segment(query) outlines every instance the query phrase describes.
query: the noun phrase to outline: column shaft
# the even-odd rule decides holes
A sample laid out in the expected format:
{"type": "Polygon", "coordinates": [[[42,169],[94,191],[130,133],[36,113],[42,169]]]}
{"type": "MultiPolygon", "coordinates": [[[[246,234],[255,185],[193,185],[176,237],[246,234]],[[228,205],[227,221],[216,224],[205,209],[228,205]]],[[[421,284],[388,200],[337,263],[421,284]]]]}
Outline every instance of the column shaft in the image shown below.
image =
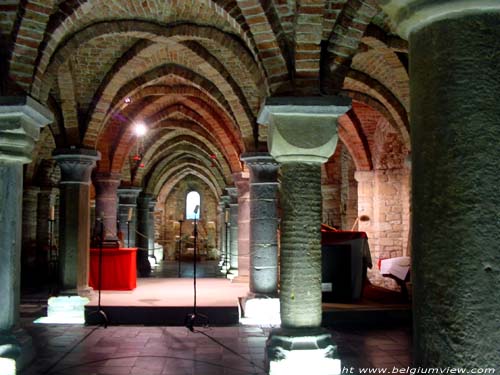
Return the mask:
{"type": "Polygon", "coordinates": [[[118,217],[120,229],[123,235],[123,242],[126,247],[135,247],[136,245],[137,212],[137,198],[141,190],[140,188],[130,188],[125,187],[118,189],[119,202],[118,211],[118,217]]]}
{"type": "Polygon", "coordinates": [[[282,176],[281,199],[283,214],[281,244],[281,292],[280,296],[282,325],[286,327],[298,327],[319,326],[321,322],[321,240],[319,228],[321,221],[321,168],[319,163],[309,164],[296,162],[282,164],[282,176]]]}
{"type": "Polygon", "coordinates": [[[500,92],[498,64],[494,64],[489,56],[497,56],[496,46],[500,37],[500,12],[486,13],[446,19],[430,24],[410,34],[412,167],[413,218],[414,228],[412,232],[413,253],[414,339],[415,365],[438,367],[498,367],[500,332],[499,302],[500,298],[500,261],[498,247],[500,239],[499,211],[500,203],[500,181],[498,169],[500,162],[500,107],[495,93],[500,92]]]}
{"type": "Polygon", "coordinates": [[[237,267],[239,280],[249,277],[250,261],[250,201],[249,182],[248,177],[239,176],[239,179],[235,182],[238,192],[238,254],[237,267]]]}
{"type": "Polygon", "coordinates": [[[150,194],[140,194],[137,200],[137,230],[136,245],[138,249],[137,252],[137,265],[140,278],[148,276],[151,272],[151,267],[148,259],[150,224],[150,218],[149,207],[150,203],[153,198],[150,194]]]}
{"type": "Polygon", "coordinates": [[[59,262],[60,268],[60,279],[62,288],[66,290],[76,290],[81,294],[87,294],[89,290],[88,281],[90,234],[90,174],[100,156],[97,151],[85,149],[62,149],[54,151],[53,158],[58,162],[61,169],[60,196],[59,234],[60,256],[59,262]]]}
{"type": "MultiPolygon", "coordinates": [[[[25,272],[23,272],[23,283],[29,281],[26,276],[34,275],[37,271],[36,266],[37,251],[36,246],[37,220],[37,211],[38,197],[40,189],[37,187],[31,186],[24,189],[23,196],[22,231],[22,267],[25,272]]],[[[36,282],[33,277],[31,280],[36,282]]]]}
{"type": "Polygon", "coordinates": [[[229,238],[230,244],[230,269],[234,270],[238,269],[238,213],[238,203],[230,203],[230,212],[229,217],[230,221],[229,234],[230,240],[229,238]]]}
{"type": "Polygon", "coordinates": [[[278,165],[268,153],[247,153],[242,155],[241,160],[245,162],[250,172],[250,182],[249,186],[250,196],[250,292],[259,295],[271,296],[276,295],[278,286],[278,260],[277,237],[278,222],[277,207],[277,177],[278,165]]]}
{"type": "MultiPolygon", "coordinates": [[[[120,183],[120,175],[112,173],[96,173],[94,180],[94,184],[96,192],[95,201],[95,206],[96,218],[101,218],[102,216],[104,227],[104,240],[108,246],[118,246],[117,229],[117,211],[118,199],[117,190],[120,183]]],[[[100,224],[96,222],[96,229],[99,230],[100,224]]]]}
{"type": "Polygon", "coordinates": [[[8,163],[0,162],[0,201],[3,202],[0,212],[0,286],[0,294],[2,297],[2,303],[0,303],[0,331],[8,331],[16,326],[19,318],[20,254],[21,240],[23,168],[21,163],[8,163]]]}

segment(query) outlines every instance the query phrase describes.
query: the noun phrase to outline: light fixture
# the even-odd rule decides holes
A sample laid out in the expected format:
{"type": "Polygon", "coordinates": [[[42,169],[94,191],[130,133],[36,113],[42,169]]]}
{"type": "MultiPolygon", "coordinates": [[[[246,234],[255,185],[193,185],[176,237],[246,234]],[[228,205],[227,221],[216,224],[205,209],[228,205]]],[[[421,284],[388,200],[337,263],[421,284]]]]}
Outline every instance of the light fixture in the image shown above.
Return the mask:
{"type": "Polygon", "coordinates": [[[133,130],[136,135],[136,136],[141,137],[145,135],[148,129],[146,125],[142,122],[138,122],[133,124],[133,130]]]}

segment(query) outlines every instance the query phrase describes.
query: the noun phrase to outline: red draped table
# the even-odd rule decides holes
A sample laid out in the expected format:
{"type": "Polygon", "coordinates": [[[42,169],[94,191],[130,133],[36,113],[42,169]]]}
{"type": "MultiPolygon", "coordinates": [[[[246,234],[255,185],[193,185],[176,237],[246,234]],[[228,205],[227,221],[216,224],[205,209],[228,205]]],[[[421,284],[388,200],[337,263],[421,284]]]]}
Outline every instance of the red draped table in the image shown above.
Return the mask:
{"type": "MultiPolygon", "coordinates": [[[[101,290],[132,290],[136,288],[136,254],[137,248],[104,248],[102,256],[102,277],[101,290]]],[[[92,248],[90,251],[90,262],[89,285],[96,290],[98,289],[99,263],[99,249],[92,248]]]]}

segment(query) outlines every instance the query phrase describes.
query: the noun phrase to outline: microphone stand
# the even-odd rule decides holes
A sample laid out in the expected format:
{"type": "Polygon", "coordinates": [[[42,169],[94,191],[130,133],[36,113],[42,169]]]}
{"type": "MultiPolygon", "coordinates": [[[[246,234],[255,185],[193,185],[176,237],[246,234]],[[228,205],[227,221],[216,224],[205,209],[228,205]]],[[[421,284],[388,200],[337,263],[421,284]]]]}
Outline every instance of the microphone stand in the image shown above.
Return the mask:
{"type": "Polygon", "coordinates": [[[197,252],[197,240],[198,236],[197,223],[197,219],[196,215],[198,210],[198,205],[195,209],[194,224],[194,245],[193,270],[193,285],[194,291],[193,312],[187,315],[185,319],[185,326],[191,331],[193,331],[193,328],[197,319],[202,322],[204,326],[208,326],[209,322],[208,317],[205,315],[197,312],[197,283],[196,285],[197,278],[196,274],[197,252]]]}
{"type": "Polygon", "coordinates": [[[100,226],[99,246],[98,267],[98,303],[97,310],[91,314],[98,314],[102,317],[104,328],[107,328],[109,320],[106,314],[102,309],[101,302],[102,275],[102,257],[103,253],[104,231],[104,227],[103,218],[98,219],[100,226]]]}

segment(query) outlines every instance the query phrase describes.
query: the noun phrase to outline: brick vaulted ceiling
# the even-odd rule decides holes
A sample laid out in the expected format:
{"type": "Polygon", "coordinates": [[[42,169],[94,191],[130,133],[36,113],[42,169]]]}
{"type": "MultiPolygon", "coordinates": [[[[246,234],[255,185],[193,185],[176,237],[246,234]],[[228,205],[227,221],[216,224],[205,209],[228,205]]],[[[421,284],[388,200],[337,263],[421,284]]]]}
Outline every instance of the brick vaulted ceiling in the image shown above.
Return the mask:
{"type": "Polygon", "coordinates": [[[339,134],[359,170],[370,170],[376,166],[374,144],[377,127],[382,123],[388,126],[406,150],[410,149],[408,125],[409,95],[407,65],[407,43],[391,32],[391,26],[375,0],[37,0],[7,1],[0,2],[2,95],[24,92],[45,104],[55,112],[56,121],[46,130],[37,149],[38,159],[44,159],[52,148],[73,146],[95,148],[103,154],[98,166],[99,172],[121,172],[124,181],[158,194],[164,186],[189,175],[200,177],[217,193],[232,182],[233,174],[241,171],[240,153],[260,148],[266,139],[266,129],[257,125],[256,119],[261,103],[268,96],[339,94],[353,98],[353,109],[339,120],[339,134]],[[151,130],[140,143],[131,130],[134,121],[144,121],[151,130]],[[140,147],[145,168],[139,168],[133,157],[140,147]]]}

